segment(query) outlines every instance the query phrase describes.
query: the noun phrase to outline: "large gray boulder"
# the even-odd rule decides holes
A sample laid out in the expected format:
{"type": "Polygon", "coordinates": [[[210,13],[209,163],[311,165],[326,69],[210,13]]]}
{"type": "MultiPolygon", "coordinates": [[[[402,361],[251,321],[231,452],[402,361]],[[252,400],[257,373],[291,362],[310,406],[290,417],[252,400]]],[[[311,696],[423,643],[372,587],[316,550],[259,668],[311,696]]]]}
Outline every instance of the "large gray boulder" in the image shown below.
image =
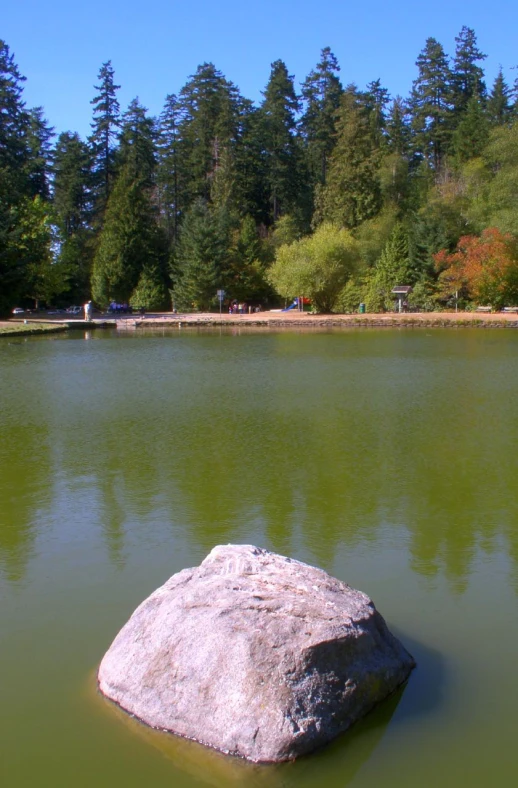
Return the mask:
{"type": "Polygon", "coordinates": [[[137,608],[102,660],[98,675],[100,692],[149,725],[196,740],[225,752],[260,762],[277,762],[295,758],[325,743],[353,724],[406,680],[415,662],[390,631],[369,597],[312,566],[248,545],[216,546],[199,567],[176,573],[137,608]]]}

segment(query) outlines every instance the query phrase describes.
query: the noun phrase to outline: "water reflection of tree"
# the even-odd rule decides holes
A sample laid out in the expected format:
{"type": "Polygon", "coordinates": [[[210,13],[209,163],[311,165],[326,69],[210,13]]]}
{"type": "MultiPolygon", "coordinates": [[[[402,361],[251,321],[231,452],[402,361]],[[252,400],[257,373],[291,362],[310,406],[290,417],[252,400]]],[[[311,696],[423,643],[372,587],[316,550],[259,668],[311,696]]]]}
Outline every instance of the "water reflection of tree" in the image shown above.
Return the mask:
{"type": "Polygon", "coordinates": [[[9,424],[2,425],[2,439],[0,443],[0,555],[0,570],[4,571],[9,580],[16,581],[22,578],[28,561],[34,550],[34,544],[38,531],[38,512],[46,502],[49,485],[49,463],[48,436],[45,422],[39,421],[36,408],[31,414],[32,424],[17,424],[10,429],[9,424]]]}
{"type": "Polygon", "coordinates": [[[96,441],[94,472],[104,504],[103,524],[113,560],[120,560],[124,531],[129,521],[147,522],[159,506],[168,514],[172,526],[181,527],[188,541],[199,545],[201,554],[220,541],[255,541],[283,553],[314,556],[322,566],[330,566],[339,547],[372,544],[395,533],[395,525],[407,530],[412,570],[429,577],[444,572],[457,592],[464,589],[477,552],[500,549],[504,538],[514,566],[518,566],[518,543],[515,451],[518,423],[505,352],[488,378],[478,377],[479,356],[492,351],[479,342],[460,342],[454,358],[444,357],[444,344],[427,346],[423,337],[414,353],[403,337],[393,334],[370,345],[370,354],[357,344],[368,340],[357,338],[349,346],[341,336],[326,344],[308,336],[267,338],[267,348],[252,336],[219,354],[213,338],[196,338],[192,349],[197,365],[163,371],[160,380],[142,377],[114,404],[106,397],[102,411],[75,422],[75,438],[96,441]],[[262,346],[263,358],[253,356],[262,346]]]}

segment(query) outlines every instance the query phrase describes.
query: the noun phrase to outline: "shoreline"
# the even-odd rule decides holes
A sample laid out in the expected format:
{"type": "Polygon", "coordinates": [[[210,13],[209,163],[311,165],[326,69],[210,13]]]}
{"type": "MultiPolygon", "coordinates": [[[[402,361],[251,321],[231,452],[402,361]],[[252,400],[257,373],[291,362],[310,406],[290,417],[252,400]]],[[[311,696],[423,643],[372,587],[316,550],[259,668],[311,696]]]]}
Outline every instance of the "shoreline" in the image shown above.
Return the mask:
{"type": "Polygon", "coordinates": [[[0,337],[12,337],[42,335],[67,331],[67,325],[57,324],[48,320],[43,321],[27,321],[27,325],[24,321],[20,323],[17,321],[0,321],[0,337]]]}
{"type": "Polygon", "coordinates": [[[76,318],[29,318],[0,322],[0,336],[34,335],[59,331],[110,328],[121,330],[181,328],[222,327],[317,329],[330,328],[518,328],[518,313],[441,312],[423,313],[337,314],[323,315],[279,312],[275,311],[238,315],[211,313],[151,313],[145,317],[125,315],[114,317],[103,315],[90,321],[76,318]]]}

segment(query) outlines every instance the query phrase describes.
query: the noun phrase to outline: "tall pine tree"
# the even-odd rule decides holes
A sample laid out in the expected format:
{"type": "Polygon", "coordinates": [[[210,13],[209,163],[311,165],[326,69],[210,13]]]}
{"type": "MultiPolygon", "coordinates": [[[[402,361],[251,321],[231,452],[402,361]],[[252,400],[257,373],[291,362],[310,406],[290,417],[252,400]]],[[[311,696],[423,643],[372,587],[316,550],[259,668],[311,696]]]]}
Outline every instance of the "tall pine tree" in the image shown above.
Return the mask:
{"type": "Polygon", "coordinates": [[[182,224],[179,240],[176,250],[173,273],[174,280],[173,295],[175,308],[207,310],[215,303],[216,290],[222,287],[224,281],[228,244],[224,225],[220,221],[221,217],[212,212],[207,202],[199,197],[189,209],[182,224]]]}
{"type": "Polygon", "coordinates": [[[354,86],[349,86],[342,98],[337,125],[337,138],[335,147],[331,156],[327,183],[317,195],[316,219],[320,221],[324,220],[348,228],[355,228],[364,221],[376,215],[381,206],[381,190],[379,174],[380,154],[367,110],[354,86]]]}
{"type": "Polygon", "coordinates": [[[511,92],[507,84],[503,74],[502,68],[500,67],[487,101],[487,113],[489,121],[492,126],[500,126],[509,122],[512,116],[512,111],[509,98],[511,92]]]}
{"type": "Polygon", "coordinates": [[[483,100],[486,94],[486,87],[484,81],[484,73],[482,69],[477,63],[485,59],[486,55],[478,49],[475,33],[473,29],[463,26],[459,34],[455,39],[456,43],[456,51],[453,63],[452,74],[452,101],[455,113],[460,116],[467,108],[468,103],[474,95],[483,100]]]}
{"type": "Polygon", "coordinates": [[[302,94],[304,105],[304,112],[300,121],[300,128],[305,147],[309,170],[315,182],[325,184],[329,157],[333,149],[335,141],[335,129],[337,112],[343,90],[338,75],[340,69],[337,59],[327,46],[321,52],[321,58],[315,69],[311,71],[302,85],[302,94]]]}
{"type": "Polygon", "coordinates": [[[418,156],[423,157],[432,166],[437,174],[440,170],[449,146],[452,130],[452,78],[447,58],[440,43],[435,38],[428,38],[424,49],[420,54],[416,62],[419,72],[413,84],[409,105],[413,135],[413,144],[418,156]]]}
{"type": "Polygon", "coordinates": [[[116,145],[120,123],[120,108],[116,93],[120,87],[114,83],[114,70],[109,60],[102,65],[98,75],[99,85],[94,86],[98,92],[91,102],[93,109],[92,133],[89,139],[92,151],[95,201],[95,214],[101,219],[107,203],[115,176],[115,157],[116,145]]]}
{"type": "Polygon", "coordinates": [[[77,133],[63,132],[58,139],[53,154],[53,215],[57,230],[57,240],[59,247],[58,259],[68,271],[70,296],[73,301],[83,302],[89,296],[92,253],[91,211],[92,207],[91,186],[90,155],[88,146],[82,141],[77,133]]]}
{"type": "Polygon", "coordinates": [[[300,107],[299,100],[294,88],[294,78],[290,76],[284,61],[278,60],[272,63],[269,81],[263,94],[264,98],[261,107],[263,144],[265,152],[266,179],[271,209],[271,221],[274,222],[284,213],[294,212],[300,202],[303,173],[302,156],[296,133],[296,114],[300,107]]]}
{"type": "Polygon", "coordinates": [[[180,144],[179,124],[180,118],[180,111],[178,99],[175,94],[169,94],[166,98],[164,108],[159,118],[158,135],[158,170],[157,175],[160,200],[160,210],[167,236],[170,244],[178,238],[179,219],[182,208],[182,190],[183,174],[181,167],[179,148],[180,144]]]}

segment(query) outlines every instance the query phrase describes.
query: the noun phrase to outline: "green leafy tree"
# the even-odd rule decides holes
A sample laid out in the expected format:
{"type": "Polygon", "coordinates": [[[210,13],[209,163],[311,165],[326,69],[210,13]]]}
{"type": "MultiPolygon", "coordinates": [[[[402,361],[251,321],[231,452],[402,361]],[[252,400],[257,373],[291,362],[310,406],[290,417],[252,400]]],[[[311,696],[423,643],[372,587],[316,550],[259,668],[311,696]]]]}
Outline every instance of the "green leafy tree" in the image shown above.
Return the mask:
{"type": "Polygon", "coordinates": [[[286,299],[298,296],[309,297],[317,311],[325,313],[332,312],[337,304],[342,290],[358,266],[360,258],[358,245],[350,232],[330,223],[322,223],[313,234],[293,243],[279,247],[276,254],[276,258],[268,273],[269,280],[277,292],[286,299]]]}
{"type": "Polygon", "coordinates": [[[304,104],[304,112],[300,121],[300,128],[305,147],[309,170],[314,181],[325,185],[326,180],[328,161],[334,146],[336,116],[343,90],[338,75],[340,69],[337,59],[327,46],[321,52],[321,58],[315,69],[311,71],[302,85],[302,96],[304,104]]]}
{"type": "Polygon", "coordinates": [[[25,290],[24,295],[34,300],[36,309],[43,302],[51,305],[57,297],[68,289],[68,270],[62,262],[54,260],[52,253],[53,240],[51,222],[46,203],[39,195],[32,199],[28,198],[19,206],[16,225],[17,229],[17,254],[23,258],[25,271],[25,290]]]}
{"type": "Polygon", "coordinates": [[[511,127],[504,126],[494,129],[491,133],[489,142],[484,152],[483,157],[486,162],[490,175],[481,196],[482,208],[481,222],[483,226],[493,226],[506,233],[511,233],[518,238],[518,124],[516,121],[511,127]]]}

